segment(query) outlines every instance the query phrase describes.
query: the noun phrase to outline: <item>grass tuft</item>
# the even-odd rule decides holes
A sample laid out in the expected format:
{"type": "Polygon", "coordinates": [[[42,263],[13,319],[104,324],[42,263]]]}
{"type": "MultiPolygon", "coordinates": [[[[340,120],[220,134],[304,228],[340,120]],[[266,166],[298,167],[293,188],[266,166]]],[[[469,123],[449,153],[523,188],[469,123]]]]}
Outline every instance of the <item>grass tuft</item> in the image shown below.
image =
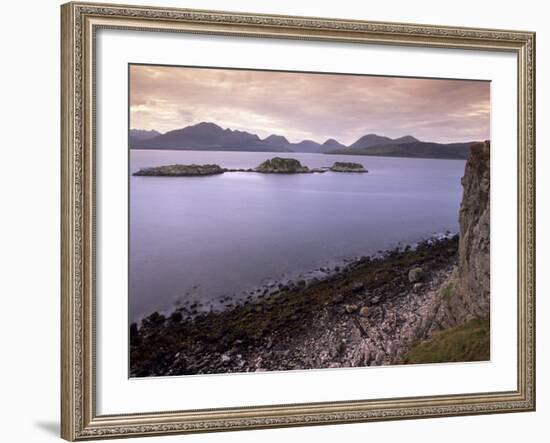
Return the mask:
{"type": "Polygon", "coordinates": [[[453,283],[450,283],[443,289],[442,294],[442,298],[445,300],[449,300],[453,294],[453,291],[454,287],[453,283]]]}

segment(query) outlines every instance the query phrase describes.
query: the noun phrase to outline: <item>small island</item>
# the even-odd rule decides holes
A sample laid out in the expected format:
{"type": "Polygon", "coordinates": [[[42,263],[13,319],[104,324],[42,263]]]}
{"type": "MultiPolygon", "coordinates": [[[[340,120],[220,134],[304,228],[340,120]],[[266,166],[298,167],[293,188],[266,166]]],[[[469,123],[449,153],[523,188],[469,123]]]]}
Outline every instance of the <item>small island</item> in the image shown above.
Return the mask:
{"type": "Polygon", "coordinates": [[[297,159],[287,158],[275,157],[265,161],[255,168],[255,172],[266,173],[278,173],[282,174],[297,173],[308,173],[312,172],[307,166],[303,166],[297,159]]]}
{"type": "Polygon", "coordinates": [[[214,164],[197,165],[197,164],[184,165],[180,164],[176,164],[174,165],[170,165],[155,167],[143,168],[133,174],[136,176],[172,176],[176,177],[181,176],[206,176],[220,174],[224,173],[224,169],[218,165],[214,164]]]}
{"type": "Polygon", "coordinates": [[[274,157],[263,162],[255,168],[223,168],[216,164],[208,164],[202,165],[192,164],[188,165],[180,164],[143,168],[133,174],[135,176],[160,176],[171,177],[194,176],[206,176],[222,174],[226,172],[251,172],[269,174],[281,174],[324,173],[328,171],[343,173],[349,172],[354,173],[364,173],[368,172],[362,164],[349,162],[335,162],[331,167],[311,168],[301,164],[299,160],[291,158],[274,157]]]}
{"type": "Polygon", "coordinates": [[[336,162],[330,167],[330,171],[335,172],[342,172],[363,173],[367,173],[368,171],[363,165],[359,163],[349,162],[336,162]]]}

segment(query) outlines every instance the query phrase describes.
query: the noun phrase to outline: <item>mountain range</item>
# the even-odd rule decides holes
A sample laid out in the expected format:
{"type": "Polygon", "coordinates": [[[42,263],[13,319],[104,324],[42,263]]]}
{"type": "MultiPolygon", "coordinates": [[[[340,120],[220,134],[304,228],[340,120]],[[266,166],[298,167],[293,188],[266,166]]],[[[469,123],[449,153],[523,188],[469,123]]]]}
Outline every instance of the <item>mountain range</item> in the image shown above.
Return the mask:
{"type": "Polygon", "coordinates": [[[451,159],[468,159],[471,145],[477,142],[454,143],[444,144],[432,142],[427,142],[418,141],[414,142],[396,143],[394,142],[362,148],[355,148],[351,147],[325,152],[328,154],[351,155],[363,155],[393,157],[424,158],[451,159]]]}
{"type": "Polygon", "coordinates": [[[311,140],[306,140],[296,143],[291,143],[286,137],[274,134],[262,139],[258,135],[244,131],[225,129],[214,123],[208,122],[204,122],[170,131],[163,134],[154,130],[131,129],[129,133],[129,144],[131,149],[201,150],[264,152],[288,152],[383,156],[429,158],[468,159],[470,146],[473,142],[445,144],[421,141],[410,135],[403,136],[395,139],[375,134],[366,134],[347,147],[334,139],[329,139],[321,144],[311,140]]]}
{"type": "Polygon", "coordinates": [[[130,138],[131,139],[139,141],[140,140],[145,140],[153,138],[157,136],[161,135],[161,133],[155,130],[132,129],[131,129],[129,134],[130,138]]]}

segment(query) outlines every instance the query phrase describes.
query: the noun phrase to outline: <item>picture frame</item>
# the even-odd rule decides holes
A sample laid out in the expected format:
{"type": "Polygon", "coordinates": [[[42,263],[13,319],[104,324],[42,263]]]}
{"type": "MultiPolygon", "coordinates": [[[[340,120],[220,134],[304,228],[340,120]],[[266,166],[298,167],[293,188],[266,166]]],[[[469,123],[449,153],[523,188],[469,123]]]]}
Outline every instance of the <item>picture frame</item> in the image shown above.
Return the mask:
{"type": "Polygon", "coordinates": [[[62,38],[61,79],[62,83],[61,112],[61,269],[61,437],[70,441],[117,437],[130,437],[376,421],[530,411],[535,411],[535,67],[535,34],[531,32],[303,17],[71,2],[61,6],[62,38]],[[98,84],[96,60],[98,31],[102,29],[140,33],[252,38],[289,42],[328,42],[332,44],[381,45],[388,48],[399,47],[439,50],[473,50],[494,54],[507,53],[516,57],[517,75],[517,206],[517,287],[513,295],[517,305],[516,389],[435,395],[426,395],[296,403],[258,404],[234,407],[212,407],[177,410],[170,408],[137,413],[132,410],[106,414],[98,413],[97,353],[98,305],[97,255],[100,239],[97,229],[97,214],[101,204],[97,199],[96,188],[104,175],[97,168],[97,119],[96,95],[98,84]]]}

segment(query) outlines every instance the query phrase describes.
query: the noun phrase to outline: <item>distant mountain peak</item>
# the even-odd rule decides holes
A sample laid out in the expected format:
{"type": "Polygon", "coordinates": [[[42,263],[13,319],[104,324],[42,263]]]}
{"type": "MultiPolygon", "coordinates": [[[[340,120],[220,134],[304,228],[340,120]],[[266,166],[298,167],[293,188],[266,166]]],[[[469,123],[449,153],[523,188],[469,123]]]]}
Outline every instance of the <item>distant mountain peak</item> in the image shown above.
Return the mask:
{"type": "Polygon", "coordinates": [[[361,137],[354,143],[349,148],[366,148],[383,146],[393,144],[416,143],[421,141],[411,135],[406,135],[395,139],[385,136],[377,135],[379,134],[370,133],[361,137]]]}
{"type": "Polygon", "coordinates": [[[409,143],[420,142],[420,140],[411,135],[406,135],[401,137],[400,137],[393,140],[394,143],[399,143],[397,144],[405,143],[409,143]]]}
{"type": "Polygon", "coordinates": [[[392,143],[393,141],[391,138],[372,133],[370,133],[361,137],[354,143],[349,148],[367,148],[373,146],[378,146],[384,144],[392,143]]]}
{"type": "Polygon", "coordinates": [[[345,148],[345,145],[342,144],[333,138],[328,138],[321,146],[325,149],[334,149],[345,148]]]}
{"type": "Polygon", "coordinates": [[[282,145],[286,146],[290,143],[286,137],[274,134],[271,134],[262,141],[270,145],[282,145]]]}
{"type": "Polygon", "coordinates": [[[222,130],[224,129],[220,126],[212,122],[207,122],[203,121],[193,125],[188,126],[187,128],[200,128],[217,129],[222,130]]]}
{"type": "Polygon", "coordinates": [[[161,133],[155,130],[148,130],[136,128],[134,128],[129,130],[129,137],[135,140],[145,140],[150,139],[159,135],[161,133]]]}

